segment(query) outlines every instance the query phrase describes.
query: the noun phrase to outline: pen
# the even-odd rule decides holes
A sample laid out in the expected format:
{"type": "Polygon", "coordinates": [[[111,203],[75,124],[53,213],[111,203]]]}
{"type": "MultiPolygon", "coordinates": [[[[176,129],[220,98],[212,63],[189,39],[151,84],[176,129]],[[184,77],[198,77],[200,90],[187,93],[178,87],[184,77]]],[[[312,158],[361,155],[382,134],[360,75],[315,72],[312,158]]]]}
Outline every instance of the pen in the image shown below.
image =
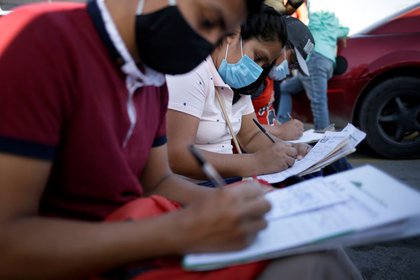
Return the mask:
{"type": "Polygon", "coordinates": [[[293,118],[289,112],[287,112],[287,114],[290,120],[294,119],[293,118]]]}
{"type": "Polygon", "coordinates": [[[253,119],[254,122],[261,131],[270,139],[272,143],[275,143],[275,141],[266,131],[259,123],[257,120],[253,119]]]}
{"type": "Polygon", "coordinates": [[[225,181],[224,180],[211,164],[205,160],[205,159],[199,150],[192,145],[188,147],[190,151],[199,164],[202,170],[215,187],[221,187],[225,185],[225,181]]]}

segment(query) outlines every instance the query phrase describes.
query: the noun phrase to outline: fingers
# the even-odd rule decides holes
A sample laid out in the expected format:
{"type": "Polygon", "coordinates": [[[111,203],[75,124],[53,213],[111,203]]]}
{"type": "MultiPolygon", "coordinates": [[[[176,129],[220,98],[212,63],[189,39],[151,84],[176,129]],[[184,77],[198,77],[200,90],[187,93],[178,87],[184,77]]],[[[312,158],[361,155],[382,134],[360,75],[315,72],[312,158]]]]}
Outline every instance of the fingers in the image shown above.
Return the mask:
{"type": "Polygon", "coordinates": [[[288,155],[288,156],[293,158],[294,159],[296,158],[298,154],[298,150],[295,147],[291,146],[289,147],[287,147],[286,150],[286,155],[288,155]]]}
{"type": "Polygon", "coordinates": [[[229,185],[224,188],[228,191],[233,193],[233,195],[237,196],[245,200],[255,199],[256,198],[264,196],[258,181],[251,180],[253,181],[243,181],[233,184],[234,185],[229,185]]]}
{"type": "Polygon", "coordinates": [[[261,219],[263,220],[266,213],[270,211],[271,207],[271,205],[264,197],[260,197],[258,198],[253,200],[249,200],[247,204],[242,204],[241,211],[242,215],[247,219],[256,220],[261,219]]]}
{"type": "Polygon", "coordinates": [[[294,165],[295,161],[295,158],[288,157],[287,159],[286,157],[286,163],[288,167],[288,168],[294,165]]]}
{"type": "Polygon", "coordinates": [[[296,147],[288,143],[282,142],[283,143],[278,143],[278,154],[284,161],[283,160],[284,164],[283,169],[286,169],[292,166],[293,166],[298,155],[298,151],[296,147]]]}
{"type": "Polygon", "coordinates": [[[255,239],[258,233],[259,232],[264,229],[267,228],[268,224],[266,220],[264,219],[260,219],[256,220],[251,220],[245,223],[241,224],[240,229],[243,233],[244,238],[242,246],[244,247],[252,243],[255,239]]]}
{"type": "Polygon", "coordinates": [[[303,130],[304,128],[304,126],[302,122],[296,119],[292,120],[294,121],[294,125],[299,128],[303,130]]]}

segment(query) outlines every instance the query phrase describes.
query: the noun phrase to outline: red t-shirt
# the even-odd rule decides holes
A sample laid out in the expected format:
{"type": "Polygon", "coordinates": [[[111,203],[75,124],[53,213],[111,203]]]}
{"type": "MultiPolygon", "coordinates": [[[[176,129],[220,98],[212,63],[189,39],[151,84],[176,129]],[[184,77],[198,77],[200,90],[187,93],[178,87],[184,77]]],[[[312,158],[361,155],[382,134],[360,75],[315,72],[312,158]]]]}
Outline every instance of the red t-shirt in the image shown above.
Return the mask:
{"type": "Polygon", "coordinates": [[[137,114],[137,123],[128,144],[124,147],[123,143],[130,125],[127,109],[128,93],[125,84],[125,78],[106,46],[84,4],[49,4],[40,4],[23,7],[0,20],[0,152],[53,161],[53,166],[40,205],[40,215],[89,220],[100,220],[124,204],[143,195],[143,190],[138,178],[143,173],[151,147],[166,144],[165,118],[168,96],[166,85],[159,87],[142,87],[133,95],[137,114]]]}
{"type": "Polygon", "coordinates": [[[277,124],[275,111],[273,106],[274,98],[274,84],[273,80],[267,77],[265,80],[265,87],[262,93],[257,97],[252,97],[252,101],[256,115],[260,124],[271,125],[277,124]]]}

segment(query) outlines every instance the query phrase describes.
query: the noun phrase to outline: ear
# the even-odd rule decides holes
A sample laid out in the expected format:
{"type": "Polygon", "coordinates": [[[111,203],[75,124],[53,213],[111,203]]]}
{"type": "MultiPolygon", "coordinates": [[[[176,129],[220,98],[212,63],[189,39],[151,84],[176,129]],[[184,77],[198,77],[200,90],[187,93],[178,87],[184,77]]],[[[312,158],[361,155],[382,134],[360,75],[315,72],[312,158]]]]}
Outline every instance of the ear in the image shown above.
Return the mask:
{"type": "Polygon", "coordinates": [[[232,44],[237,41],[239,41],[240,37],[240,28],[238,28],[235,32],[229,35],[227,35],[225,41],[226,39],[227,44],[231,45],[232,44]]]}

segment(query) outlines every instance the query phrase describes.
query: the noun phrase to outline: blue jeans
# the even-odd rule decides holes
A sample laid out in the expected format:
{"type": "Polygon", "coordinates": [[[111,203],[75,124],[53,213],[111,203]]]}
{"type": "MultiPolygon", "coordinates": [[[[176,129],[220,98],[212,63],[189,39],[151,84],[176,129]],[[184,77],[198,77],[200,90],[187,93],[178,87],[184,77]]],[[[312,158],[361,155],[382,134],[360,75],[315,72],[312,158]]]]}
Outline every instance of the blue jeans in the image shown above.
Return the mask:
{"type": "Polygon", "coordinates": [[[278,118],[281,123],[289,120],[288,113],[292,113],[292,95],[298,93],[304,89],[310,101],[314,122],[315,129],[322,129],[326,127],[330,124],[329,118],[327,94],[327,86],[328,80],[332,77],[334,65],[333,61],[314,51],[307,62],[310,75],[309,77],[304,76],[299,73],[297,76],[274,85],[276,91],[280,90],[280,94],[275,95],[280,97],[278,112],[278,118]]]}

